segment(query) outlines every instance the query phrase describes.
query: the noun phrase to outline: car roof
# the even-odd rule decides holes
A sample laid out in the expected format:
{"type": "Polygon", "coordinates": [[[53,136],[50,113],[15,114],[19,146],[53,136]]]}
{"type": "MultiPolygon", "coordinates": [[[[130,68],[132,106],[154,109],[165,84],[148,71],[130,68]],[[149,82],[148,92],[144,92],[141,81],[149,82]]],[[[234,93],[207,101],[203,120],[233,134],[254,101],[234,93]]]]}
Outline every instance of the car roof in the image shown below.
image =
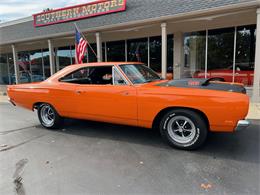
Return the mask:
{"type": "Polygon", "coordinates": [[[96,62],[92,63],[76,64],[67,66],[53,75],[45,81],[54,81],[67,74],[70,72],[81,68],[95,66],[111,66],[115,65],[130,64],[142,64],[144,63],[136,62],[96,62]]]}
{"type": "Polygon", "coordinates": [[[75,68],[75,66],[78,68],[82,67],[91,66],[110,66],[115,65],[130,64],[144,64],[140,62],[94,62],[92,63],[76,64],[68,66],[66,67],[71,67],[75,68]]]}

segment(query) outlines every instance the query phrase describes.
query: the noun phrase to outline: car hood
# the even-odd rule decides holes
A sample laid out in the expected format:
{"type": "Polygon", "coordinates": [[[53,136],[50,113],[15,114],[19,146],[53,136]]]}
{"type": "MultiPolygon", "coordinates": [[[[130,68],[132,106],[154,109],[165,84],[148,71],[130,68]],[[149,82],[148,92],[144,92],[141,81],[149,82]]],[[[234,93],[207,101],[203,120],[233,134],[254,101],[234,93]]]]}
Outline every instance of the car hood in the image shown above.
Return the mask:
{"type": "Polygon", "coordinates": [[[196,79],[192,78],[190,79],[184,79],[168,81],[157,83],[155,83],[155,86],[174,87],[183,88],[187,88],[204,89],[211,90],[224,91],[240,93],[246,94],[246,90],[244,86],[240,84],[236,83],[230,83],[224,82],[215,78],[207,79],[196,79]]]}

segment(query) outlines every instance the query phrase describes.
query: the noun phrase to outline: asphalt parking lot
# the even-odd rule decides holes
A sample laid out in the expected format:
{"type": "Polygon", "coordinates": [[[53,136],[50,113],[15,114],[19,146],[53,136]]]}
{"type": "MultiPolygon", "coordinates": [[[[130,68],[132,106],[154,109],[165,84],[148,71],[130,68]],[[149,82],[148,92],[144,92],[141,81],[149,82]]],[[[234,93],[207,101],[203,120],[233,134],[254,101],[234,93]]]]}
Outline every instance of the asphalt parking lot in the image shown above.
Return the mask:
{"type": "Polygon", "coordinates": [[[91,122],[87,121],[67,120],[63,129],[57,130],[46,130],[40,126],[35,113],[12,106],[6,103],[0,103],[0,194],[6,195],[11,194],[30,194],[34,195],[41,194],[84,194],[103,193],[110,194],[143,193],[154,194],[178,194],[260,194],[259,183],[260,183],[259,166],[259,141],[260,121],[252,121],[252,125],[247,130],[233,134],[212,134],[203,148],[197,151],[189,152],[173,149],[164,144],[156,131],[146,129],[91,122]]]}

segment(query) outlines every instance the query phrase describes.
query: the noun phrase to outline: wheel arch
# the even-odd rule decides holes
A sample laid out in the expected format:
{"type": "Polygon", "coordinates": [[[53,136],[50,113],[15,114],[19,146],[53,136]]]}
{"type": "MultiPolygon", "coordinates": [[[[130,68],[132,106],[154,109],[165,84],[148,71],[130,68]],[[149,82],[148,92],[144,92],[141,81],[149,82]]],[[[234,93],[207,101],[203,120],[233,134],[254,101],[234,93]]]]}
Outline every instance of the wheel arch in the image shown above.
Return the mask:
{"type": "Polygon", "coordinates": [[[156,115],[156,116],[153,121],[152,126],[153,129],[155,129],[159,127],[160,120],[167,112],[172,110],[183,109],[192,111],[197,113],[203,118],[206,123],[208,131],[209,129],[210,131],[210,124],[208,118],[205,113],[200,110],[192,108],[186,107],[168,107],[163,109],[156,115]]]}

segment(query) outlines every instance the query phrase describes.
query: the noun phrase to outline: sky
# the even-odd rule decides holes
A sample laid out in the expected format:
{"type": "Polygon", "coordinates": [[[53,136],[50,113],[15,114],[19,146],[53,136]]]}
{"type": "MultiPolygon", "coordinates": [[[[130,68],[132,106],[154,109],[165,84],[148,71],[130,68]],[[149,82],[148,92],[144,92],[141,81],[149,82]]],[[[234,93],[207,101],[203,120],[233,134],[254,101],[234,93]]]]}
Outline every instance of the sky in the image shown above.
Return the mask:
{"type": "Polygon", "coordinates": [[[48,8],[52,8],[52,9],[56,8],[60,8],[74,5],[87,3],[96,0],[0,0],[0,22],[5,22],[25,17],[30,16],[33,14],[41,12],[45,9],[48,8]]]}

